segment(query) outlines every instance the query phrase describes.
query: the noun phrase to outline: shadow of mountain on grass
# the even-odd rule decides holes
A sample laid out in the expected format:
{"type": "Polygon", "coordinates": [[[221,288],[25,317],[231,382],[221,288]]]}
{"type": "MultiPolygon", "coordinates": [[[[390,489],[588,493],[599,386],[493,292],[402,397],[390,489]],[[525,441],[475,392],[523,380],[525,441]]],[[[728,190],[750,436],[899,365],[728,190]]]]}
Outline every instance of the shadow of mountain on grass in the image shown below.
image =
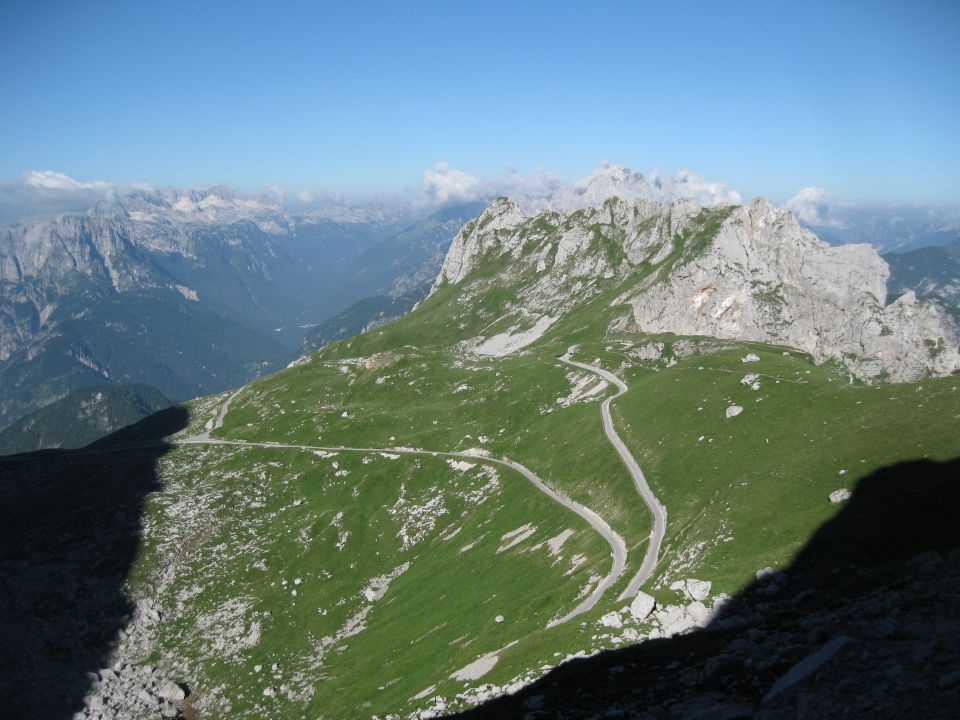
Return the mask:
{"type": "Polygon", "coordinates": [[[566,663],[514,695],[498,698],[458,716],[462,718],[563,718],[606,717],[707,719],[825,717],[960,717],[960,459],[943,463],[916,461],[885,468],[862,480],[838,514],[820,528],[784,571],[760,578],[738,594],[706,628],[682,636],[650,641],[566,663]]]}
{"type": "Polygon", "coordinates": [[[83,707],[83,699],[95,677],[87,675],[107,665],[111,647],[133,611],[125,593],[126,581],[137,552],[145,497],[161,488],[157,461],[173,447],[163,439],[187,426],[188,412],[178,406],[156,413],[85,448],[71,451],[55,450],[0,457],[0,685],[6,718],[69,718],[83,707]]]}

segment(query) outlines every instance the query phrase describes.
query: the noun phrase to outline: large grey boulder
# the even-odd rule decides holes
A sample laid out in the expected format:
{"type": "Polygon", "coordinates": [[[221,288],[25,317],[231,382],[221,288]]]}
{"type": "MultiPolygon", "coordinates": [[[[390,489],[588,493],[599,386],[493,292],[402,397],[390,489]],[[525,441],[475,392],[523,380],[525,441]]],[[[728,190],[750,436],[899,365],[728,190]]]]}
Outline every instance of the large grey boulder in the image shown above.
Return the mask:
{"type": "Polygon", "coordinates": [[[712,586],[711,581],[704,581],[696,579],[687,579],[684,586],[684,592],[689,598],[695,601],[703,601],[709,596],[712,586]]]}
{"type": "Polygon", "coordinates": [[[631,616],[636,620],[644,620],[652,613],[656,606],[656,600],[651,596],[641,591],[640,590],[631,602],[630,609],[631,616]]]}

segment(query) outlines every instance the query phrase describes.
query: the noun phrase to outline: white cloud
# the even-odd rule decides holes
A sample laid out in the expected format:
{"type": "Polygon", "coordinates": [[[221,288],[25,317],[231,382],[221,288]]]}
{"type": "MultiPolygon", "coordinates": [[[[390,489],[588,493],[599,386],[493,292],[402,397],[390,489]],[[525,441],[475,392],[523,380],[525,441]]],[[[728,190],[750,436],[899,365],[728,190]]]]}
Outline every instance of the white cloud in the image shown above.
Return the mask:
{"type": "Polygon", "coordinates": [[[10,181],[0,182],[0,221],[5,222],[15,221],[34,216],[83,210],[102,200],[111,199],[115,194],[136,191],[153,191],[149,185],[112,183],[98,180],[86,182],[77,180],[61,172],[44,170],[24,172],[21,177],[10,181]]]}
{"type": "Polygon", "coordinates": [[[799,191],[785,203],[786,209],[791,210],[800,221],[810,225],[823,225],[826,220],[826,216],[829,211],[830,196],[823,188],[809,186],[803,188],[799,191]]]}
{"type": "Polygon", "coordinates": [[[267,185],[259,195],[266,200],[270,200],[281,203],[285,200],[287,193],[285,189],[279,186],[273,185],[267,185]]]}
{"type": "Polygon", "coordinates": [[[835,200],[824,188],[809,186],[803,188],[782,205],[793,213],[799,221],[819,234],[821,238],[835,244],[869,243],[881,251],[898,251],[933,244],[941,244],[955,236],[960,228],[960,205],[912,203],[859,203],[835,200]]]}
{"type": "Polygon", "coordinates": [[[73,193],[85,191],[105,192],[112,188],[111,184],[103,181],[83,182],[78,181],[62,173],[54,171],[27,171],[22,176],[20,182],[25,186],[34,190],[53,194],[60,193],[73,193]]]}
{"type": "Polygon", "coordinates": [[[693,199],[703,205],[715,206],[721,204],[739,204],[743,202],[741,193],[721,182],[711,181],[696,173],[690,171],[682,170],[673,176],[662,176],[656,171],[651,172],[649,180],[652,184],[659,189],[665,197],[678,198],[683,197],[693,199]]]}
{"type": "Polygon", "coordinates": [[[584,177],[572,184],[562,183],[554,174],[541,170],[533,178],[526,178],[513,171],[494,179],[480,178],[441,162],[432,169],[425,172],[420,205],[443,205],[448,203],[490,199],[505,194],[531,213],[547,210],[569,211],[602,204],[606,199],[615,196],[630,200],[644,198],[662,202],[669,202],[682,198],[690,198],[705,206],[742,202],[742,194],[722,183],[710,181],[695,173],[684,171],[672,176],[654,172],[648,177],[619,165],[604,163],[584,177]]]}
{"type": "Polygon", "coordinates": [[[848,225],[847,221],[837,216],[838,212],[842,212],[853,207],[849,205],[834,201],[825,189],[813,186],[803,188],[792,197],[786,201],[784,207],[794,213],[798,220],[806,225],[823,228],[838,229],[845,229],[848,225]]]}
{"type": "Polygon", "coordinates": [[[481,180],[463,171],[452,168],[445,162],[437,162],[432,170],[428,170],[424,173],[423,184],[423,192],[428,201],[441,205],[453,202],[466,202],[479,199],[483,193],[483,184],[481,180]]]}

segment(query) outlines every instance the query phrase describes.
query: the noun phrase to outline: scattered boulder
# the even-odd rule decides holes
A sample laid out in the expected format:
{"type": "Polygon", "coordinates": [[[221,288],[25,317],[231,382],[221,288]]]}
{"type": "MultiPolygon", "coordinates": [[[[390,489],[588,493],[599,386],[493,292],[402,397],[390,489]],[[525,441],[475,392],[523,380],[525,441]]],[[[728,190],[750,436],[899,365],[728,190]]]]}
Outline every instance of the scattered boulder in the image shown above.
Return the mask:
{"type": "Polygon", "coordinates": [[[600,617],[598,623],[603,626],[613,628],[618,628],[622,627],[622,621],[620,616],[616,611],[612,611],[600,617]]]}
{"type": "Polygon", "coordinates": [[[829,497],[829,501],[834,504],[845,502],[852,496],[849,490],[845,488],[840,488],[830,493],[829,497]]]}
{"type": "Polygon", "coordinates": [[[656,606],[656,600],[651,596],[641,591],[634,597],[629,609],[631,616],[636,620],[642,620],[646,618],[652,613],[656,606]]]}
{"type": "Polygon", "coordinates": [[[749,353],[740,360],[744,363],[760,361],[760,357],[754,353],[749,353]]]}
{"type": "Polygon", "coordinates": [[[712,582],[693,579],[686,579],[684,587],[684,592],[689,598],[695,601],[703,601],[709,596],[712,586],[712,582]]]}
{"type": "Polygon", "coordinates": [[[182,687],[171,680],[164,680],[158,687],[156,692],[157,696],[163,700],[171,702],[178,702],[184,700],[186,695],[182,687]]]}
{"type": "Polygon", "coordinates": [[[711,617],[711,613],[701,601],[693,601],[687,605],[686,610],[687,615],[689,615],[695,625],[702,627],[708,623],[711,617]]]}
{"type": "Polygon", "coordinates": [[[661,358],[665,346],[663,342],[648,342],[630,351],[630,355],[640,360],[656,360],[661,358]]]}
{"type": "MultiPolygon", "coordinates": [[[[862,580],[833,594],[828,577],[824,588],[783,591],[796,569],[761,568],[757,573],[759,582],[725,606],[723,594],[715,593],[705,602],[682,600],[682,604],[658,605],[642,625],[630,620],[630,607],[619,609],[626,626],[612,634],[621,643],[633,642],[634,630],[651,640],[696,633],[697,639],[622,650],[623,657],[603,659],[545,681],[527,695],[544,695],[544,709],[565,708],[568,717],[631,717],[664,720],[714,720],[756,717],[760,720],[801,717],[835,717],[839,713],[851,717],[954,717],[960,694],[959,655],[955,640],[960,609],[960,547],[947,552],[924,549],[923,553],[903,562],[892,584],[874,584],[874,569],[841,566],[843,572],[862,580]],[[600,693],[578,691],[596,678],[600,693]],[[709,631],[700,634],[706,606],[710,613],[709,631]],[[653,662],[664,670],[660,673],[649,672],[653,662]]],[[[494,712],[479,712],[478,717],[523,717],[534,706],[522,707],[523,693],[518,703],[505,696],[494,712]]],[[[486,685],[462,697],[466,703],[512,692],[513,683],[489,692],[486,685]]],[[[606,646],[597,643],[590,649],[566,656],[567,660],[596,654],[606,646]]],[[[673,584],[677,591],[686,590],[686,579],[673,584]]],[[[610,639],[609,631],[595,641],[610,639]]]]}
{"type": "Polygon", "coordinates": [[[696,622],[686,611],[685,607],[670,605],[656,610],[652,615],[659,625],[659,629],[654,629],[649,636],[652,640],[659,637],[671,637],[685,632],[697,626],[696,622]]]}
{"type": "Polygon", "coordinates": [[[743,407],[736,405],[731,405],[726,409],[725,414],[726,418],[731,418],[737,416],[743,412],[743,407]]]}
{"type": "Polygon", "coordinates": [[[363,365],[366,370],[379,370],[387,368],[399,361],[401,358],[397,353],[389,352],[376,353],[365,359],[363,365]]]}
{"type": "Polygon", "coordinates": [[[780,592],[786,583],[786,577],[784,573],[774,571],[770,566],[756,572],[756,578],[759,585],[758,592],[768,596],[772,596],[780,592]]]}

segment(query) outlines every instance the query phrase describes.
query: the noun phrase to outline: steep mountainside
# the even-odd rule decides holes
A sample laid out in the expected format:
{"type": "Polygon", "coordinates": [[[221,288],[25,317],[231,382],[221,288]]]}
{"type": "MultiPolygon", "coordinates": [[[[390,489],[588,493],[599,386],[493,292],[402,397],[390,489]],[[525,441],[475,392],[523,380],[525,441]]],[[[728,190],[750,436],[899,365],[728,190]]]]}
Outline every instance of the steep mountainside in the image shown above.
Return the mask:
{"type": "MultiPolygon", "coordinates": [[[[420,219],[375,208],[290,214],[266,198],[248,197],[221,187],[198,191],[139,192],[101,202],[87,212],[25,222],[0,229],[0,375],[4,380],[0,394],[0,427],[76,389],[99,383],[147,383],[175,401],[241,384],[266,370],[281,367],[294,357],[306,330],[371,293],[401,294],[434,277],[452,237],[476,206],[457,207],[420,219]]],[[[370,308],[370,318],[356,317],[362,327],[379,317],[380,308],[370,308]]]]}
{"type": "Polygon", "coordinates": [[[301,353],[306,354],[317,350],[333,342],[357,335],[402,316],[412,310],[416,304],[426,297],[430,288],[429,283],[397,296],[377,295],[362,299],[343,311],[307,331],[301,345],[301,353]]]}
{"type": "Polygon", "coordinates": [[[442,265],[453,238],[463,225],[485,209],[482,204],[469,203],[446,207],[360,254],[344,273],[352,279],[347,285],[332,284],[337,302],[342,303],[352,298],[361,298],[337,314],[307,331],[301,345],[302,353],[315,350],[330,342],[352,336],[409,312],[421,300],[426,296],[442,265]]]}
{"type": "Polygon", "coordinates": [[[758,573],[756,581],[729,602],[720,616],[704,628],[680,637],[650,641],[565,664],[519,692],[458,716],[467,719],[627,717],[648,718],[758,718],[892,718],[908,716],[949,720],[960,706],[960,654],[957,650],[960,622],[942,605],[960,583],[960,531],[949,509],[960,501],[960,460],[948,463],[914,462],[887,468],[864,479],[843,509],[820,529],[787,568],[758,573]]]}
{"type": "Polygon", "coordinates": [[[271,336],[245,326],[175,292],[161,289],[133,290],[121,293],[104,293],[83,289],[64,298],[29,345],[17,351],[0,364],[0,417],[5,424],[76,389],[108,383],[117,385],[148,384],[172,400],[194,397],[211,389],[234,387],[266,371],[284,366],[293,354],[271,336]]]}
{"type": "MultiPolygon", "coordinates": [[[[662,205],[642,198],[564,213],[527,214],[510,201],[497,201],[459,234],[430,295],[408,315],[298,359],[283,371],[160,414],[87,449],[0,458],[0,591],[13,602],[1,621],[0,683],[11,708],[126,717],[426,718],[469,708],[544,678],[545,699],[529,690],[506,717],[569,704],[572,718],[588,714],[592,688],[555,683],[604,650],[634,646],[626,662],[583,674],[612,715],[620,702],[605,678],[635,677],[655,666],[665,680],[625,706],[634,715],[653,707],[685,718],[724,704],[750,714],[773,692],[780,716],[797,716],[808,701],[780,680],[836,636],[856,635],[867,658],[921,652],[893,674],[907,687],[960,669],[947,644],[918,649],[936,633],[950,634],[949,606],[928,601],[950,582],[928,585],[910,570],[909,550],[950,552],[957,535],[917,517],[916,475],[884,470],[908,461],[948,462],[960,455],[960,397],[956,376],[871,385],[853,381],[847,369],[791,346],[644,330],[644,298],[660,297],[672,313],[687,305],[663,290],[667,280],[701,290],[699,272],[712,259],[717,290],[701,302],[715,322],[732,277],[795,283],[835,316],[849,300],[851,315],[881,310],[886,266],[862,248],[831,251],[764,203],[706,209],[685,200],[662,205]],[[869,623],[902,589],[917,602],[890,633],[869,623]],[[899,550],[890,577],[857,572],[881,545],[877,537],[899,550]],[[839,524],[857,541],[845,555],[817,540],[839,524]],[[877,477],[884,478],[883,504],[869,500],[877,477]],[[682,706],[709,690],[712,706],[682,706]],[[935,535],[933,544],[912,542],[925,531],[935,535]]],[[[816,307],[787,288],[782,312],[796,313],[801,331],[822,321],[798,316],[816,307]]],[[[765,291],[746,282],[739,318],[757,323],[753,297],[765,291]]],[[[893,681],[869,684],[873,694],[893,693],[893,681]]],[[[916,563],[951,572],[941,557],[916,563]]]]}
{"type": "Polygon", "coordinates": [[[517,348],[542,334],[571,303],[584,302],[615,282],[630,281],[617,301],[633,308],[628,324],[639,332],[699,335],[785,344],[810,353],[817,362],[836,361],[863,379],[901,381],[949,373],[960,368],[960,335],[948,314],[934,304],[919,301],[911,291],[885,306],[888,266],[870,246],[830,247],[799,226],[794,217],[761,199],[744,206],[701,207],[686,199],[666,205],[645,201],[608,200],[603,206],[565,214],[550,212],[531,217],[505,198],[495,203],[457,234],[435,288],[460,283],[479,267],[492,269],[466,284],[463,292],[481,307],[489,290],[511,287],[518,301],[499,304],[513,323],[506,332],[467,340],[483,355],[517,348]]]}
{"type": "MultiPolygon", "coordinates": [[[[397,298],[416,295],[425,284],[429,285],[436,278],[452,239],[463,225],[483,210],[484,204],[469,203],[448,206],[413,222],[391,235],[375,243],[360,248],[339,267],[330,281],[314,287],[314,297],[301,311],[304,325],[313,325],[320,319],[331,319],[332,312],[347,312],[354,317],[368,305],[367,298],[397,298]]],[[[368,306],[375,314],[379,314],[380,307],[368,306]]]]}

